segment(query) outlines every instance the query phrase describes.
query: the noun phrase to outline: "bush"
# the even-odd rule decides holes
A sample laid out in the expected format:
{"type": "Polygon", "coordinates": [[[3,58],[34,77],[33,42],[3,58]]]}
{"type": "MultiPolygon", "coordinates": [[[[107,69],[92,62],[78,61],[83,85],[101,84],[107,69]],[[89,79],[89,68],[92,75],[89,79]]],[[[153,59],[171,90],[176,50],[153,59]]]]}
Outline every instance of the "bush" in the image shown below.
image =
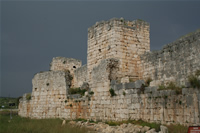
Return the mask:
{"type": "Polygon", "coordinates": [[[149,77],[148,77],[145,82],[147,87],[148,86],[149,86],[151,81],[153,80],[149,77]]]}
{"type": "Polygon", "coordinates": [[[111,88],[109,91],[111,95],[111,97],[116,96],[116,94],[114,90],[114,89],[111,88]]]}
{"type": "Polygon", "coordinates": [[[200,70],[198,70],[195,72],[195,76],[198,76],[196,77],[200,76],[200,70]]]}
{"type": "Polygon", "coordinates": [[[124,90],[123,93],[124,97],[126,94],[124,90]]]}
{"type": "Polygon", "coordinates": [[[27,93],[26,96],[26,100],[31,100],[31,93],[27,93]]]}
{"type": "Polygon", "coordinates": [[[68,93],[71,94],[79,94],[83,96],[87,90],[86,89],[82,89],[82,90],[79,88],[69,88],[68,93]]]}
{"type": "Polygon", "coordinates": [[[197,74],[188,76],[188,80],[190,84],[193,88],[200,88],[200,81],[199,81],[197,76],[195,75],[197,74]]]}
{"type": "Polygon", "coordinates": [[[157,90],[175,90],[176,92],[176,94],[181,94],[182,92],[182,88],[175,85],[175,83],[171,81],[172,82],[169,82],[166,86],[163,84],[159,85],[159,89],[157,90]]]}
{"type": "Polygon", "coordinates": [[[92,91],[90,91],[89,94],[92,95],[95,93],[92,91]]]}

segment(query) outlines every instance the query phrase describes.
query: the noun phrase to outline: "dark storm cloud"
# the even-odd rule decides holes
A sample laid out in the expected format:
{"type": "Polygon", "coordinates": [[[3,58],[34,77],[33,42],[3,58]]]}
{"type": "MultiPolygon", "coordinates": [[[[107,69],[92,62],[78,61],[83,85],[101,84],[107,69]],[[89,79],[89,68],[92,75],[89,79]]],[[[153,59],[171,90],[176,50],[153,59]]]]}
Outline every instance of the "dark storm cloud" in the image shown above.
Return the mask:
{"type": "Polygon", "coordinates": [[[182,35],[200,28],[200,19],[199,15],[200,9],[200,2],[196,1],[191,2],[187,1],[182,2],[178,1],[174,2],[166,1],[162,2],[154,1],[141,1],[143,2],[135,1],[118,1],[102,2],[98,1],[94,2],[88,1],[83,2],[79,1],[74,2],[70,1],[15,1],[2,1],[1,4],[1,78],[1,91],[0,96],[20,96],[24,93],[31,92],[32,88],[31,81],[35,73],[49,70],[49,64],[53,57],[60,56],[76,58],[82,60],[84,65],[86,63],[87,53],[87,29],[98,21],[105,20],[115,17],[119,18],[122,17],[129,20],[142,19],[150,23],[151,29],[150,33],[151,47],[152,50],[161,49],[163,45],[172,42],[182,35]]]}

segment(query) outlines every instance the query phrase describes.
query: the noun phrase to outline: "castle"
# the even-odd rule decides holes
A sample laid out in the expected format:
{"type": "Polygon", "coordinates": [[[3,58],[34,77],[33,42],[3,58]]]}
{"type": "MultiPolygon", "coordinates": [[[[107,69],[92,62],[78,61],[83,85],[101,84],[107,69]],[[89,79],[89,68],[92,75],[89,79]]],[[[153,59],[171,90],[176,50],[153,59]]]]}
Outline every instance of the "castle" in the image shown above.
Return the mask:
{"type": "Polygon", "coordinates": [[[196,125],[200,124],[200,90],[196,88],[188,88],[188,81],[186,77],[200,68],[200,30],[179,39],[174,42],[164,46],[162,50],[150,52],[150,24],[142,20],[128,21],[122,18],[118,19],[114,18],[107,21],[98,22],[88,29],[87,65],[82,65],[81,61],[73,58],[55,57],[50,64],[50,71],[42,72],[35,75],[32,81],[33,87],[31,96],[31,100],[27,100],[27,94],[24,95],[19,104],[19,115],[24,117],[37,118],[60,118],[71,119],[82,118],[96,120],[116,120],[116,121],[132,119],[141,119],[149,122],[172,123],[176,123],[188,125],[196,125]],[[173,90],[158,90],[158,85],[170,83],[168,82],[173,82],[180,86],[187,86],[182,89],[182,94],[178,94],[173,90]],[[69,88],[78,88],[80,87],[89,90],[82,96],[78,94],[70,95],[69,88]],[[150,86],[144,87],[146,79],[152,79],[150,86]],[[111,87],[114,92],[113,97],[110,92],[111,87]]]}

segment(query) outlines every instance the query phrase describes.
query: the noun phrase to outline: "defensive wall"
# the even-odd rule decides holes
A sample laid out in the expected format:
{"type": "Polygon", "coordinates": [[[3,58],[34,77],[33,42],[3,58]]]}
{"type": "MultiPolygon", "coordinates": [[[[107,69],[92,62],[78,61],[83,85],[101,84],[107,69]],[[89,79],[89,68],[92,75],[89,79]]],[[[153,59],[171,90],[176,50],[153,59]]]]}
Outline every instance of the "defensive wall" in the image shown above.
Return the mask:
{"type": "Polygon", "coordinates": [[[113,19],[97,23],[88,30],[88,64],[81,66],[81,61],[70,58],[59,57],[53,58],[49,71],[36,74],[32,81],[33,87],[30,101],[26,99],[26,94],[20,99],[19,110],[19,115],[32,118],[60,118],[71,119],[82,118],[96,120],[114,120],[118,121],[132,119],[141,119],[150,122],[157,122],[169,124],[200,125],[200,90],[197,88],[190,88],[187,80],[187,76],[193,73],[200,68],[200,31],[197,31],[165,46],[162,50],[155,52],[150,52],[149,35],[149,24],[141,20],[131,21],[127,21],[123,19],[113,19]],[[158,90],[158,85],[167,83],[171,81],[179,85],[185,85],[180,93],[173,90],[158,90]],[[88,83],[87,91],[83,96],[76,94],[73,95],[69,94],[69,89],[83,86],[88,83]],[[145,80],[149,78],[153,79],[149,87],[145,87],[145,80]],[[112,88],[116,94],[112,96],[109,90],[112,88]]]}
{"type": "Polygon", "coordinates": [[[165,84],[166,83],[171,81],[176,83],[181,86],[188,86],[187,80],[189,75],[193,74],[196,70],[200,69],[200,30],[198,30],[194,32],[184,36],[172,43],[165,45],[162,49],[157,51],[147,52],[145,54],[141,55],[141,65],[143,72],[143,79],[145,79],[149,77],[153,79],[152,85],[159,85],[163,83],[165,84]]]}

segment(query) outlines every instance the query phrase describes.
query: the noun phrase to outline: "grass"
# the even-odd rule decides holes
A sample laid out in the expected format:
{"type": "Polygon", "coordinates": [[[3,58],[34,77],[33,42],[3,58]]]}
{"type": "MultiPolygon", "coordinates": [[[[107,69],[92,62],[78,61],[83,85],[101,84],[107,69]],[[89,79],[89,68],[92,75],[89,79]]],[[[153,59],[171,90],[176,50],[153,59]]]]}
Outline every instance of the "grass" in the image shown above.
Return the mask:
{"type": "MultiPolygon", "coordinates": [[[[26,96],[26,100],[31,100],[31,93],[27,93],[26,96]]],[[[47,82],[47,84],[48,84],[48,83],[47,82]]]]}
{"type": "Polygon", "coordinates": [[[5,114],[0,114],[0,133],[87,133],[88,130],[85,128],[74,128],[67,124],[63,126],[61,126],[62,122],[62,120],[58,119],[35,119],[23,118],[15,114],[14,116],[13,114],[13,118],[11,121],[10,118],[9,113],[5,114]]]}
{"type": "Polygon", "coordinates": [[[129,123],[137,125],[146,126],[151,127],[149,128],[154,128],[157,132],[160,131],[160,124],[156,123],[149,123],[142,120],[128,120],[126,121],[107,121],[106,124],[108,124],[110,126],[115,126],[120,125],[124,123],[128,124],[129,123]]]}
{"type": "Polygon", "coordinates": [[[188,127],[180,125],[167,125],[168,131],[170,133],[187,133],[188,129],[188,127]]]}
{"type": "Polygon", "coordinates": [[[200,81],[199,81],[197,76],[195,75],[190,75],[189,77],[188,75],[188,80],[191,86],[191,87],[196,88],[200,88],[200,81]]]}
{"type": "MultiPolygon", "coordinates": [[[[127,124],[130,123],[137,125],[146,126],[150,127],[151,129],[154,128],[157,132],[161,130],[160,129],[161,124],[156,123],[152,123],[146,122],[142,120],[136,120],[138,121],[134,120],[129,120],[125,121],[108,121],[105,123],[111,126],[117,126],[122,124],[125,123],[127,124]]],[[[168,128],[168,132],[171,133],[187,133],[188,129],[188,127],[186,126],[181,125],[177,124],[179,125],[164,125],[168,128]]]]}
{"type": "Polygon", "coordinates": [[[177,86],[176,86],[174,82],[169,82],[166,86],[162,84],[160,86],[159,84],[159,89],[157,90],[175,90],[176,92],[176,94],[181,94],[182,92],[182,88],[177,86]]]}
{"type": "Polygon", "coordinates": [[[68,93],[71,94],[79,94],[83,96],[87,90],[86,89],[82,89],[82,90],[79,88],[69,88],[68,93]]]}

